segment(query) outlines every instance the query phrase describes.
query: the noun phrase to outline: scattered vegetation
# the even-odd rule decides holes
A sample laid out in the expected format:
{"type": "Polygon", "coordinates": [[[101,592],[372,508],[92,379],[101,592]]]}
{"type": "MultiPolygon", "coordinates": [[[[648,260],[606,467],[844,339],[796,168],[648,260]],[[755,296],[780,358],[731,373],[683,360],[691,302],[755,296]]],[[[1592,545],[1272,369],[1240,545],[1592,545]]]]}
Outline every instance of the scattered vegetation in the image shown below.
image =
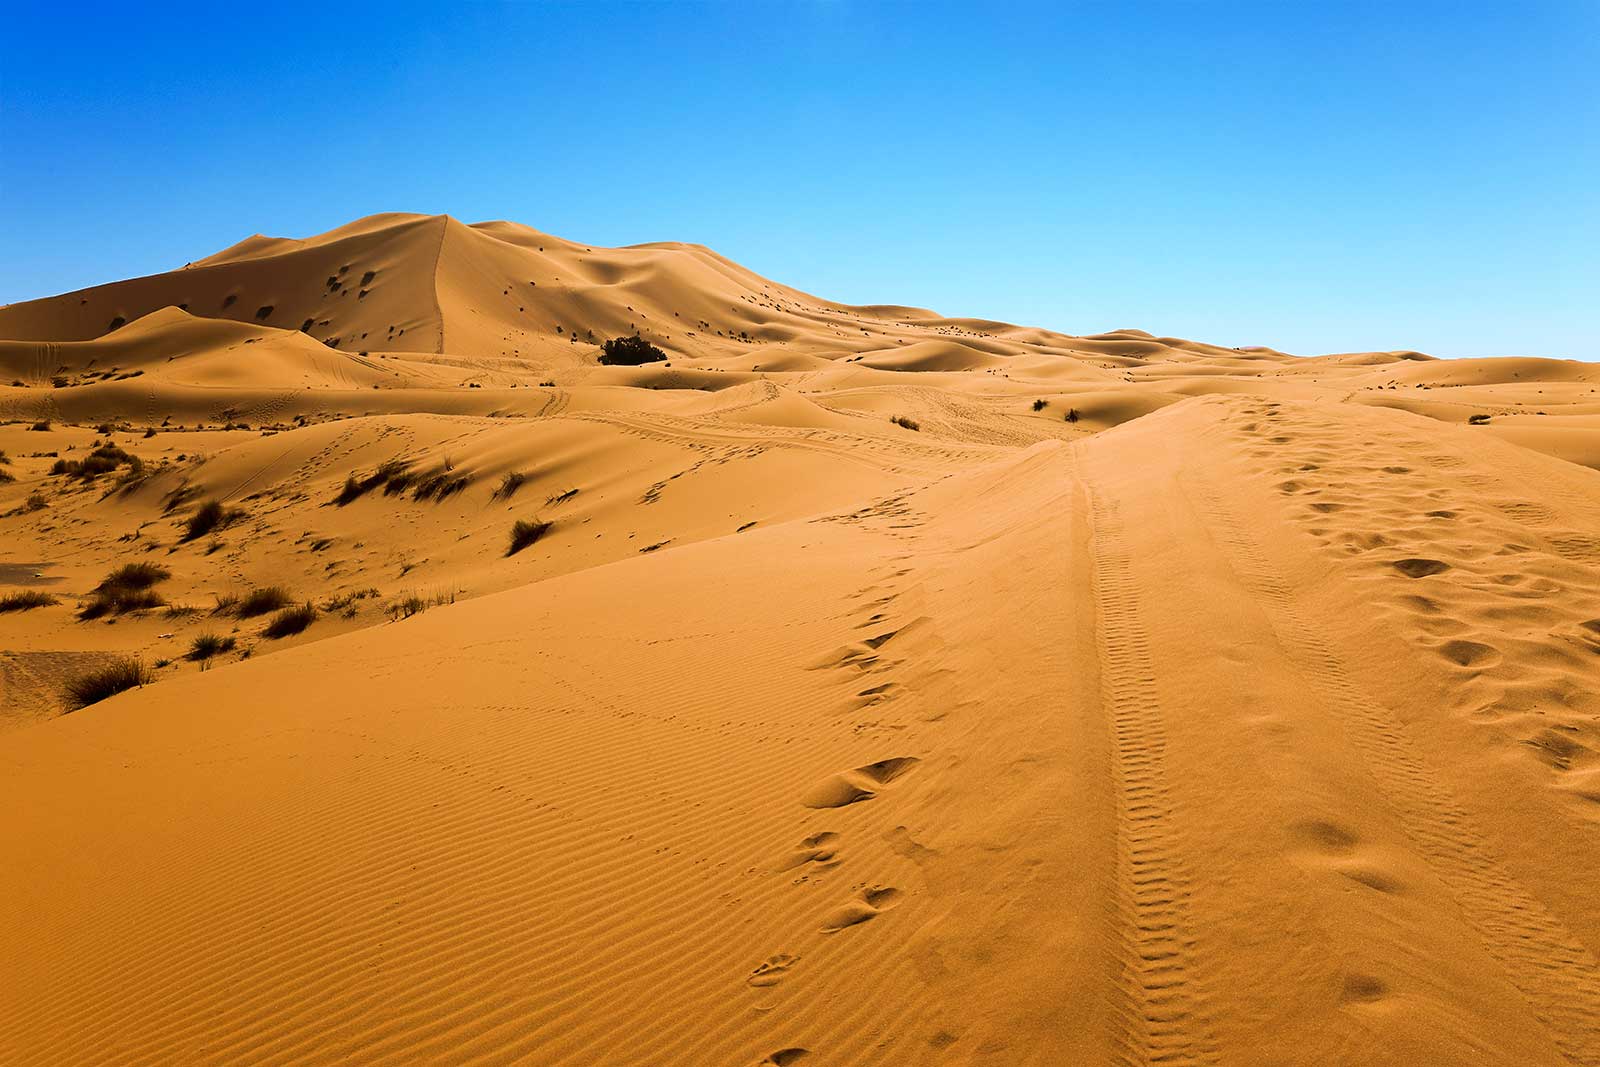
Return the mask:
{"type": "Polygon", "coordinates": [[[79,618],[85,620],[94,619],[110,614],[120,615],[132,611],[158,607],[165,603],[164,599],[153,590],[155,585],[171,577],[171,572],[158,564],[139,562],[124,565],[111,573],[95,589],[89,601],[79,609],[79,618]]]}
{"type": "Polygon", "coordinates": [[[51,475],[62,475],[87,481],[92,480],[102,474],[110,472],[125,464],[136,474],[142,473],[143,463],[139,458],[114,445],[107,443],[96,447],[83,461],[59,459],[51,466],[51,475]]]}
{"type": "Polygon", "coordinates": [[[197,635],[185,657],[192,662],[205,662],[217,655],[233,650],[236,646],[236,639],[232,636],[222,636],[208,632],[197,635]]]}
{"type": "Polygon", "coordinates": [[[538,541],[551,527],[551,522],[536,520],[517,520],[512,528],[509,545],[506,556],[513,556],[538,541]]]}
{"type": "Polygon", "coordinates": [[[891,423],[913,431],[920,431],[920,424],[916,421],[908,417],[897,415],[890,419],[891,423]]]}
{"type": "Polygon", "coordinates": [[[1035,413],[1043,410],[1048,406],[1048,402],[1041,398],[1039,399],[1035,399],[1032,404],[1032,409],[1035,413]]]}
{"type": "Polygon", "coordinates": [[[49,593],[37,590],[24,590],[0,596],[0,613],[29,610],[53,605],[57,603],[57,598],[49,593]]]}
{"type": "Polygon", "coordinates": [[[1076,408],[1070,408],[1064,417],[1064,421],[1071,423],[1076,423],[1080,420],[1080,415],[1076,408]]]}
{"type": "Polygon", "coordinates": [[[599,362],[603,365],[636,366],[649,363],[666,361],[667,357],[663,350],[635,335],[612,338],[603,343],[599,362]]]}
{"type": "Polygon", "coordinates": [[[75,679],[68,684],[67,691],[74,708],[81,708],[104,700],[125,690],[146,685],[154,679],[138,659],[123,657],[75,679]]]}
{"type": "Polygon", "coordinates": [[[304,631],[318,616],[317,608],[309,602],[288,608],[280,612],[272,618],[262,632],[264,637],[271,639],[281,639],[304,631]]]}

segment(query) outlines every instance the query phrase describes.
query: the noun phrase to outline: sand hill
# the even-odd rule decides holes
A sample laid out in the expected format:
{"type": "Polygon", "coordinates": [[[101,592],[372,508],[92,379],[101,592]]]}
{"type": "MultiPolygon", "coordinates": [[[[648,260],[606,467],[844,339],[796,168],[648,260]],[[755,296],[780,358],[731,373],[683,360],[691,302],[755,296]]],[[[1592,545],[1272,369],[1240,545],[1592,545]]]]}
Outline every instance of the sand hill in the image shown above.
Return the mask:
{"type": "Polygon", "coordinates": [[[1600,660],[1600,371],[1542,359],[1440,360],[1409,351],[1302,356],[1118,330],[1078,336],[894,305],[839,305],[760,277],[698,245],[586,246],[508,223],[382,214],[303,241],[256,236],[181,269],[0,309],[0,871],[0,1062],[8,1064],[1330,1064],[1600,1064],[1600,660]],[[600,342],[636,332],[669,358],[639,367],[599,366],[600,342]],[[98,700],[81,683],[133,658],[146,682],[98,700]]]}

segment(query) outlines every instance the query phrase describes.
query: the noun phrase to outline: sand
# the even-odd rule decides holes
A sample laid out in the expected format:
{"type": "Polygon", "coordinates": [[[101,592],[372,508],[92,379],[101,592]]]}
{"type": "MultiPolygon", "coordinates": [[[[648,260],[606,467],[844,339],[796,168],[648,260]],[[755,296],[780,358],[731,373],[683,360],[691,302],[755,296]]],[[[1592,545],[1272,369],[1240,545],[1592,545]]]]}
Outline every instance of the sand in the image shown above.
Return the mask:
{"type": "Polygon", "coordinates": [[[9,1064],[1600,1064],[1600,395],[1600,370],[1553,360],[1435,360],[1410,351],[1305,357],[1119,331],[1079,337],[896,306],[846,307],[765,280],[697,245],[592,248],[505,223],[380,215],[306,241],[257,237],[170,273],[0,309],[1,470],[0,595],[45,590],[56,604],[0,613],[0,1061],[9,1064]],[[159,606],[80,620],[97,582],[128,561],[160,564],[159,606]],[[318,610],[304,631],[275,639],[227,598],[271,585],[318,610]],[[128,654],[152,669],[153,682],[72,711],[71,679],[128,654]],[[671,366],[599,367],[592,341],[637,329],[669,353],[671,366]],[[48,472],[108,441],[140,460],[87,480],[48,472]],[[533,545],[506,554],[517,519],[551,523],[533,545]],[[236,644],[200,662],[184,656],[205,632],[236,644]],[[185,540],[206,500],[226,518],[185,540]]]}

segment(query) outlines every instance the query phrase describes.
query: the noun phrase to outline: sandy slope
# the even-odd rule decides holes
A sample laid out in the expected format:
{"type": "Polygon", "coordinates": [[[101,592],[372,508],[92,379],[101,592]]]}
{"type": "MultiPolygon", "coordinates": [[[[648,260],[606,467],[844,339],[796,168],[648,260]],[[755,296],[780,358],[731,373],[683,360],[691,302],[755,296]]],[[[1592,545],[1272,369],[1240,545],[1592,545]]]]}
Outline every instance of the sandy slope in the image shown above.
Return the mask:
{"type": "Polygon", "coordinates": [[[1081,338],[913,310],[844,307],[773,286],[695,245],[597,251],[509,225],[379,216],[305,242],[255,238],[175,273],[0,310],[0,592],[41,587],[61,604],[0,615],[0,1061],[9,1064],[439,1063],[638,1064],[1600,1064],[1600,474],[1592,371],[1548,360],[1434,362],[1413,352],[1304,359],[1131,332],[1081,338]],[[755,344],[728,334],[672,349],[672,367],[600,368],[575,340],[496,352],[510,320],[491,298],[539,256],[572,274],[557,309],[612,331],[616,309],[790,332],[755,344]],[[387,326],[368,297],[316,297],[324,273],[378,271],[439,311],[367,358],[295,331],[139,303],[268,281],[287,310],[305,273],[313,300],[355,309],[336,328],[387,326]],[[74,608],[112,565],[155,560],[173,572],[160,588],[177,608],[78,622],[74,608]],[[277,582],[325,607],[305,634],[272,641],[259,621],[211,611],[215,596],[277,582]],[[61,682],[114,653],[137,652],[161,667],[157,683],[61,716],[61,682]],[[142,456],[138,475],[82,483],[47,472],[105,440],[142,456]],[[464,483],[448,497],[340,487],[392,461],[464,483]],[[205,630],[232,632],[241,648],[205,671],[179,658],[205,630]],[[217,498],[241,513],[212,535],[181,540],[198,501],[217,498]],[[552,530],[532,548],[505,555],[513,519],[540,516],[552,530]],[[408,593],[449,591],[439,605],[397,622],[382,609],[408,593]],[[130,321],[90,327],[114,302],[130,321]]]}

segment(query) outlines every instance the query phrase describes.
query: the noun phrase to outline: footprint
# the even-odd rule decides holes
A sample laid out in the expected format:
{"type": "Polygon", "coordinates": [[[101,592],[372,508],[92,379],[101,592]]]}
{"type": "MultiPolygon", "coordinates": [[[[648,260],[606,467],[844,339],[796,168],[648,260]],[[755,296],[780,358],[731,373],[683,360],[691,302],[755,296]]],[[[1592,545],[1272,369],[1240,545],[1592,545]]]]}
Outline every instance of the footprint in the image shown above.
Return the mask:
{"type": "Polygon", "coordinates": [[[1500,661],[1500,653],[1492,646],[1473,641],[1457,639],[1447,642],[1439,647],[1439,652],[1449,661],[1463,667],[1488,667],[1500,661]]]}
{"type": "Polygon", "coordinates": [[[796,1063],[809,1054],[809,1050],[803,1047],[796,1046],[778,1050],[759,1062],[758,1067],[787,1067],[796,1063]]]}
{"type": "Polygon", "coordinates": [[[1369,1004],[1381,999],[1388,994],[1388,984],[1376,976],[1356,973],[1345,976],[1340,996],[1341,1001],[1346,1003],[1369,1004]]]}
{"type": "Polygon", "coordinates": [[[814,863],[825,868],[836,865],[839,861],[835,844],[841,836],[828,830],[806,837],[795,850],[775,868],[779,872],[791,870],[809,863],[814,863]]]}
{"type": "Polygon", "coordinates": [[[782,979],[798,961],[799,957],[787,954],[777,954],[770,957],[756,968],[746,980],[751,987],[762,988],[773,986],[779,983],[782,979]]]}
{"type": "Polygon", "coordinates": [[[813,808],[835,808],[872,799],[881,787],[906,773],[920,761],[915,757],[895,757],[834,775],[812,787],[801,800],[804,805],[813,808]]]}
{"type": "Polygon", "coordinates": [[[891,887],[873,887],[863,891],[856,899],[850,901],[831,912],[823,921],[820,932],[833,933],[866,922],[897,905],[903,895],[898,889],[891,887]]]}
{"type": "Polygon", "coordinates": [[[1390,474],[1404,474],[1410,472],[1410,468],[1402,466],[1387,466],[1382,468],[1382,472],[1390,474]]]}
{"type": "Polygon", "coordinates": [[[1438,560],[1422,558],[1407,558],[1392,562],[1392,566],[1400,572],[1410,578],[1415,579],[1437,574],[1450,569],[1448,564],[1438,560]]]}
{"type": "Polygon", "coordinates": [[[1312,849],[1332,855],[1347,855],[1353,851],[1359,840],[1354,833],[1334,823],[1322,820],[1309,820],[1300,823],[1293,827],[1293,833],[1312,849]]]}
{"type": "Polygon", "coordinates": [[[1333,502],[1312,503],[1310,506],[1313,510],[1324,514],[1337,512],[1345,508],[1344,504],[1333,502]]]}

